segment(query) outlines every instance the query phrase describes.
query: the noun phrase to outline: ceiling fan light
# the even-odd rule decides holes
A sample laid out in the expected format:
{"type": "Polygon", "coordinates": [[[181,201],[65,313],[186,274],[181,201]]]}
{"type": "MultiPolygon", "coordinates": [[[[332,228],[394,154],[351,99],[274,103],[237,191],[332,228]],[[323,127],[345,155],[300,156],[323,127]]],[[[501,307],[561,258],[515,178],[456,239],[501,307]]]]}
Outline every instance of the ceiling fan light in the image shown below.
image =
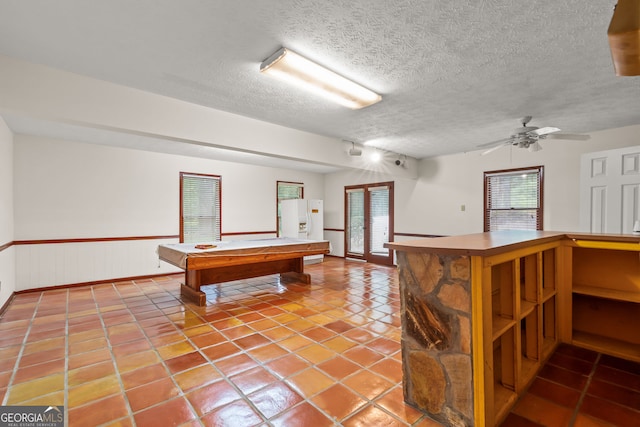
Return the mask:
{"type": "Polygon", "coordinates": [[[538,151],[542,150],[542,146],[538,142],[547,138],[577,140],[586,140],[590,139],[589,135],[574,134],[558,133],[561,129],[553,127],[545,127],[541,128],[530,126],[526,126],[532,118],[531,116],[525,116],[522,121],[523,126],[516,129],[515,133],[508,138],[478,145],[478,147],[492,147],[480,154],[485,155],[505,146],[510,146],[518,148],[525,148],[532,152],[538,151]]]}
{"type": "Polygon", "coordinates": [[[615,71],[617,76],[636,76],[640,75],[640,0],[618,0],[607,33],[615,71]]]}
{"type": "Polygon", "coordinates": [[[288,49],[283,47],[268,58],[261,64],[260,69],[262,73],[271,75],[324,97],[346,107],[353,109],[359,109],[381,101],[380,95],[315,63],[288,49]]]}
{"type": "Polygon", "coordinates": [[[535,142],[530,144],[527,148],[529,152],[536,152],[542,150],[542,146],[537,141],[535,142]]]}

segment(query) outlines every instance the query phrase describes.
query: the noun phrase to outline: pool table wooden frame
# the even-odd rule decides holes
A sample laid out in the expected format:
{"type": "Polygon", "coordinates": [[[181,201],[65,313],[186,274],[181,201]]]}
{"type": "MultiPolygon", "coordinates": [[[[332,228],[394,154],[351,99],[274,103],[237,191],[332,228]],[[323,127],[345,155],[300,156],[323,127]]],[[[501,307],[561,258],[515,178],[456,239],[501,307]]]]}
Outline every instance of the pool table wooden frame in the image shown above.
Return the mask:
{"type": "Polygon", "coordinates": [[[207,249],[197,249],[194,244],[168,244],[159,246],[158,253],[160,259],[185,270],[185,282],[181,287],[181,295],[201,306],[206,305],[206,294],[200,290],[201,286],[212,284],[279,273],[282,281],[297,281],[307,284],[311,282],[310,274],[304,272],[304,257],[314,255],[329,253],[329,242],[287,238],[275,238],[269,239],[214,242],[214,247],[207,249]]]}

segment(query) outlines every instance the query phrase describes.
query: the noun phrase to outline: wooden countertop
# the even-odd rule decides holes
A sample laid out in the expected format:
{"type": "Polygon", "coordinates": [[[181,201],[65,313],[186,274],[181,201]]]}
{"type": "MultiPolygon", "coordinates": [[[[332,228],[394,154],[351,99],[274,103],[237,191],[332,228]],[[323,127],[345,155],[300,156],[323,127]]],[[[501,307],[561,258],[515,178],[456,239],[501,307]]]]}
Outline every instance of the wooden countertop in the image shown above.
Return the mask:
{"type": "Polygon", "coordinates": [[[529,246],[534,243],[539,244],[565,239],[576,240],[608,241],[640,243],[640,234],[633,235],[586,233],[549,231],[511,230],[505,231],[491,232],[454,236],[431,238],[399,242],[386,242],[385,247],[398,251],[417,252],[435,252],[445,254],[478,256],[487,256],[529,246]]]}

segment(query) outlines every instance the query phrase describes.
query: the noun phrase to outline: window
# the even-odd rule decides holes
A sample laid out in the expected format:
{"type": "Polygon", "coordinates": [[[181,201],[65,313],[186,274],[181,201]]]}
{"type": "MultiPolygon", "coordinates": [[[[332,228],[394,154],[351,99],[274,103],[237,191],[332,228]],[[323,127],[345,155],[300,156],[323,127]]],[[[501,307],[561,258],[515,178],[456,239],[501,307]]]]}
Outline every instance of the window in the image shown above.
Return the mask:
{"type": "Polygon", "coordinates": [[[180,173],[180,242],[191,243],[219,241],[221,237],[221,176],[186,173],[180,173]]]}
{"type": "Polygon", "coordinates": [[[485,200],[484,231],[494,231],[511,229],[526,230],[543,230],[542,220],[543,216],[543,166],[488,172],[484,173],[485,200]]]}
{"type": "Polygon", "coordinates": [[[292,199],[302,199],[304,195],[304,183],[277,181],[277,236],[281,237],[280,236],[281,224],[281,206],[280,204],[281,200],[292,199]]]}

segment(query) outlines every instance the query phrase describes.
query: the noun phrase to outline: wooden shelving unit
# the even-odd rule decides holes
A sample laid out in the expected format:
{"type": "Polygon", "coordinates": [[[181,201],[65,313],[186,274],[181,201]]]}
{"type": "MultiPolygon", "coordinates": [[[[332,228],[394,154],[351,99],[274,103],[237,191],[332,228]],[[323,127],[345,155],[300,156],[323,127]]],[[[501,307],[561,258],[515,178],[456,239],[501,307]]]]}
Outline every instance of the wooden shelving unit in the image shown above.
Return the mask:
{"type": "Polygon", "coordinates": [[[623,358],[640,362],[640,330],[637,326],[637,321],[640,317],[640,245],[619,242],[595,241],[582,242],[576,239],[572,245],[572,277],[571,281],[572,297],[572,344],[585,348],[623,358]]]}
{"type": "MultiPolygon", "coordinates": [[[[401,275],[408,283],[416,278],[428,288],[433,285],[433,275],[424,274],[424,260],[436,256],[447,274],[438,279],[448,284],[452,277],[469,286],[471,298],[470,313],[472,346],[470,353],[473,372],[473,414],[468,423],[478,426],[495,426],[501,423],[561,341],[640,363],[640,328],[636,325],[640,315],[640,236],[579,233],[572,234],[541,231],[518,231],[517,230],[428,239],[404,243],[389,243],[393,249],[410,254],[421,254],[404,266],[414,274],[401,275]],[[468,271],[460,266],[470,265],[468,271]]],[[[429,413],[444,423],[449,422],[444,411],[429,413]]],[[[452,414],[460,403],[454,399],[445,399],[452,414]]],[[[451,348],[433,354],[449,356],[451,348]]]]}
{"type": "Polygon", "coordinates": [[[555,248],[548,245],[534,246],[493,257],[484,258],[483,286],[491,286],[491,293],[485,293],[484,310],[490,305],[491,313],[491,339],[484,342],[485,349],[484,354],[485,362],[494,367],[491,371],[492,376],[485,379],[485,400],[486,425],[497,425],[504,419],[517,399],[533,380],[545,360],[558,345],[557,310],[557,255],[556,248],[559,244],[555,248]]]}

